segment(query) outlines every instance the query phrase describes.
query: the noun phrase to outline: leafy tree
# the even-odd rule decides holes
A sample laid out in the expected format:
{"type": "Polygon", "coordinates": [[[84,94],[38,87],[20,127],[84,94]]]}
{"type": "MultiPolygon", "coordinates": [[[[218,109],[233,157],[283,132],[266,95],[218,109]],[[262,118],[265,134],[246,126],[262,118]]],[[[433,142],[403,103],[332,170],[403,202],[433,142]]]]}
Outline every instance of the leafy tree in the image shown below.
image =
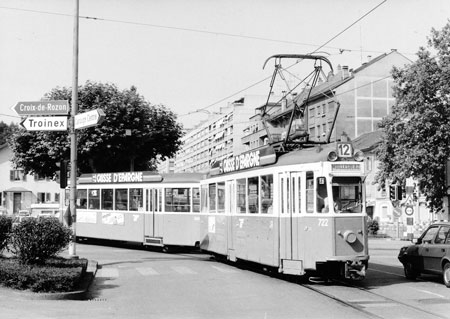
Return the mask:
{"type": "MultiPolygon", "coordinates": [[[[95,109],[102,109],[106,115],[103,123],[94,127],[77,130],[78,142],[78,168],[81,173],[100,172],[110,172],[136,170],[150,170],[155,168],[157,157],[165,158],[173,156],[181,145],[182,127],[176,121],[175,115],[162,105],[152,105],[139,94],[134,86],[127,90],[120,91],[115,85],[90,82],[88,81],[84,86],[80,86],[78,92],[78,114],[95,109]]],[[[70,160],[70,138],[68,132],[47,131],[35,132],[29,132],[22,129],[17,129],[9,143],[13,151],[13,163],[27,172],[39,174],[43,176],[54,176],[58,169],[56,165],[61,159],[70,160]]],[[[48,93],[44,97],[54,100],[71,100],[71,88],[61,88],[57,87],[48,93]]]]}
{"type": "Polygon", "coordinates": [[[440,210],[442,206],[442,199],[446,194],[446,182],[445,167],[450,154],[450,21],[440,30],[432,29],[428,42],[427,48],[421,47],[417,54],[418,60],[404,68],[394,68],[392,73],[394,81],[394,94],[396,102],[392,109],[392,114],[382,120],[380,126],[384,133],[384,138],[378,150],[378,156],[381,162],[376,180],[383,186],[386,180],[397,182],[403,182],[407,177],[412,177],[418,180],[421,192],[425,194],[432,210],[440,210]]]}
{"type": "Polygon", "coordinates": [[[18,126],[13,123],[12,123],[9,125],[5,123],[2,121],[0,121],[0,145],[7,143],[8,138],[12,133],[16,127],[18,126]]]}

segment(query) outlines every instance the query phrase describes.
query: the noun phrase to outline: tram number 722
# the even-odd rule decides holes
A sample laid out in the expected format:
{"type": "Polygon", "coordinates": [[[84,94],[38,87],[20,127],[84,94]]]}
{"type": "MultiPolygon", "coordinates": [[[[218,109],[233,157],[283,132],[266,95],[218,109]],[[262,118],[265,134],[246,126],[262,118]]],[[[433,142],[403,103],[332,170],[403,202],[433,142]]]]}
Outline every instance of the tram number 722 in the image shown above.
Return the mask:
{"type": "Polygon", "coordinates": [[[318,221],[318,226],[321,227],[328,227],[328,219],[319,218],[318,221]]]}

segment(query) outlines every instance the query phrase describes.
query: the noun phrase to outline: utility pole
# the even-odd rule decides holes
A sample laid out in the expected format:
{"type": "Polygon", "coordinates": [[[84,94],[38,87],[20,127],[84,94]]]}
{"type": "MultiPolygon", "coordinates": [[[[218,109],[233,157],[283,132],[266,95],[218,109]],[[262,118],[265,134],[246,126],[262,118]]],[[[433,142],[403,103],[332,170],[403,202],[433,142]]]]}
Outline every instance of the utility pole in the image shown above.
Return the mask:
{"type": "Polygon", "coordinates": [[[76,202],[77,190],[76,186],[77,182],[77,136],[75,126],[75,116],[77,113],[78,105],[77,107],[78,99],[78,60],[79,28],[79,0],[75,0],[75,7],[73,37],[73,67],[72,90],[72,100],[70,120],[70,141],[71,145],[70,156],[71,167],[70,178],[70,204],[69,204],[72,223],[71,226],[73,233],[73,237],[69,245],[69,255],[73,258],[77,258],[76,251],[76,202]]]}

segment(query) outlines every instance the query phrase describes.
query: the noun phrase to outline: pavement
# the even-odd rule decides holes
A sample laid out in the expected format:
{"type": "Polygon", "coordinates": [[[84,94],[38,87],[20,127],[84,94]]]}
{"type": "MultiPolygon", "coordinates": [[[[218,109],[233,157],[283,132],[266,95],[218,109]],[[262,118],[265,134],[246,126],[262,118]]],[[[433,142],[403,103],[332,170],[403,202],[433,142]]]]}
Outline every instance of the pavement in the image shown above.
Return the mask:
{"type": "MultiPolygon", "coordinates": [[[[89,288],[95,277],[99,263],[93,260],[89,260],[87,271],[82,283],[77,291],[62,293],[36,293],[28,291],[20,291],[10,288],[0,287],[0,297],[12,296],[22,298],[26,300],[82,300],[88,292],[89,288]]],[[[369,238],[369,254],[373,251],[378,251],[373,255],[374,259],[379,259],[377,255],[381,252],[389,258],[389,262],[386,263],[398,263],[398,266],[401,266],[396,257],[400,248],[412,243],[409,241],[386,238],[369,238]]]]}

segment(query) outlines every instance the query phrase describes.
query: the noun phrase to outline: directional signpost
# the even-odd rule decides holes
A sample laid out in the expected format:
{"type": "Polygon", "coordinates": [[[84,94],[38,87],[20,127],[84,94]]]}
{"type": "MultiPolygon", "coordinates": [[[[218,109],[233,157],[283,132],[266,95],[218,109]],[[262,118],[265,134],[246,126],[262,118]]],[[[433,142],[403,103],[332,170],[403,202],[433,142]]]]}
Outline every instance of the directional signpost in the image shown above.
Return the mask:
{"type": "Polygon", "coordinates": [[[75,115],[75,120],[74,125],[75,129],[80,129],[95,126],[102,123],[105,117],[105,114],[102,109],[98,109],[90,111],[83,113],[82,113],[75,115]]]}
{"type": "Polygon", "coordinates": [[[57,115],[69,115],[69,104],[67,100],[55,100],[53,101],[40,101],[22,102],[18,102],[12,109],[20,116],[25,116],[32,115],[37,116],[42,115],[40,116],[57,115]]]}
{"type": "Polygon", "coordinates": [[[44,117],[27,117],[19,124],[23,127],[29,131],[66,131],[68,127],[68,120],[66,116],[48,116],[44,117]]]}

